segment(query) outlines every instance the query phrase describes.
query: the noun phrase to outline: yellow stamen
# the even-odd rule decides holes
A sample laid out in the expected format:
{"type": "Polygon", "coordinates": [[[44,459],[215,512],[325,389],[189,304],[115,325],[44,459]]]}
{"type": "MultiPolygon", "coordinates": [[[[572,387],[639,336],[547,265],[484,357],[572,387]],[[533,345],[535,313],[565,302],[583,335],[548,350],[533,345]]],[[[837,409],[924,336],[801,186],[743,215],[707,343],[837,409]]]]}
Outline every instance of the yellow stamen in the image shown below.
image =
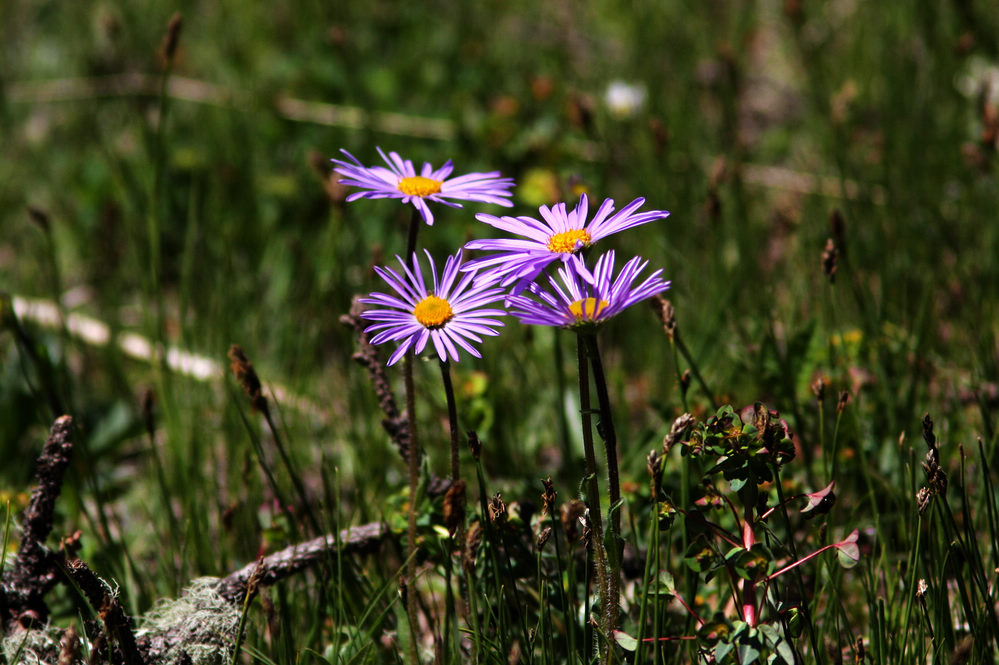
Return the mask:
{"type": "Polygon", "coordinates": [[[399,191],[409,196],[416,196],[423,197],[439,193],[441,189],[442,182],[421,176],[403,177],[398,184],[399,191]]]}
{"type": "Polygon", "coordinates": [[[433,295],[428,295],[415,306],[413,313],[420,324],[430,329],[437,329],[442,327],[454,317],[454,313],[448,301],[433,295]]]}
{"type": "Polygon", "coordinates": [[[558,233],[551,236],[548,241],[547,248],[554,253],[574,253],[577,249],[579,242],[583,248],[588,247],[591,241],[590,233],[582,229],[577,229],[558,233]]]}
{"type": "Polygon", "coordinates": [[[601,299],[598,303],[597,298],[589,297],[569,304],[569,311],[578,322],[590,321],[594,321],[610,303],[601,299]]]}

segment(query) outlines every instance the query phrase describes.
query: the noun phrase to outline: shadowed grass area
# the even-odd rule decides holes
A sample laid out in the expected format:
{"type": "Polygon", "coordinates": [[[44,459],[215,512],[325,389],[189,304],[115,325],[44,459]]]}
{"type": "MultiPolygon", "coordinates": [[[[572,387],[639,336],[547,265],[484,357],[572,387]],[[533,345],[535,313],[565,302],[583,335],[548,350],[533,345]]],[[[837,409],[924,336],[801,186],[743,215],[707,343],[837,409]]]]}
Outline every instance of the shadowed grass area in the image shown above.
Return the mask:
{"type": "MultiPolygon", "coordinates": [[[[418,594],[422,662],[589,662],[599,654],[630,662],[704,662],[706,649],[721,662],[944,662],[992,663],[995,655],[999,346],[996,150],[999,133],[999,18],[988,3],[720,2],[294,3],[280,7],[191,2],[53,4],[20,0],[5,9],[0,81],[0,289],[11,297],[0,304],[0,506],[6,519],[4,571],[13,570],[36,457],[56,416],[73,415],[73,453],[48,546],[80,529],[79,558],[115,589],[126,612],[138,617],[203,576],[223,577],[289,545],[332,534],[331,555],[305,573],[266,584],[245,606],[246,635],[231,662],[403,662],[410,650],[404,593],[418,594]],[[639,252],[673,281],[665,330],[661,303],[631,307],[602,328],[599,339],[619,444],[622,500],[622,634],[601,643],[592,550],[583,546],[576,499],[588,499],[573,334],[508,321],[501,335],[452,366],[460,430],[478,433],[481,455],[462,449],[469,542],[455,543],[444,522],[449,437],[446,398],[435,359],[414,363],[422,466],[419,579],[400,590],[406,559],[407,470],[366,370],[352,359],[360,340],[342,320],[356,295],[385,288],[372,269],[404,251],[410,211],[396,200],[347,202],[328,161],[345,148],[366,164],[379,163],[376,146],[437,167],[451,158],[458,173],[498,170],[517,181],[512,210],[470,202],[458,210],[439,206],[419,242],[441,260],[467,240],[496,236],[474,213],[535,215],[538,205],[610,197],[621,207],[639,195],[671,216],[602,241],[624,258],[639,252]],[[786,421],[795,456],[735,487],[696,446],[696,436],[734,441],[768,430],[743,409],[759,401],[786,421]],[[227,372],[227,350],[240,344],[262,380],[267,420],[227,372]],[[343,529],[376,523],[387,528],[376,554],[344,554],[343,529]],[[835,480],[835,505],[810,520],[799,514],[802,501],[835,480]],[[209,361],[196,378],[155,349],[183,350],[209,361]],[[559,497],[550,514],[540,513],[542,480],[551,475],[559,497]],[[174,12],[182,18],[173,55],[163,50],[174,12]],[[663,449],[676,418],[688,411],[695,420],[663,449]],[[841,570],[835,557],[855,545],[860,562],[841,570]],[[821,548],[837,545],[777,578],[770,575],[821,548]],[[634,96],[614,103],[607,92],[615,80],[634,96]],[[649,451],[661,455],[649,488],[649,451]]],[[[91,650],[96,615],[79,592],[61,584],[46,597],[56,628],[73,624],[91,650]]],[[[402,374],[394,366],[384,375],[403,409],[402,374]]]]}

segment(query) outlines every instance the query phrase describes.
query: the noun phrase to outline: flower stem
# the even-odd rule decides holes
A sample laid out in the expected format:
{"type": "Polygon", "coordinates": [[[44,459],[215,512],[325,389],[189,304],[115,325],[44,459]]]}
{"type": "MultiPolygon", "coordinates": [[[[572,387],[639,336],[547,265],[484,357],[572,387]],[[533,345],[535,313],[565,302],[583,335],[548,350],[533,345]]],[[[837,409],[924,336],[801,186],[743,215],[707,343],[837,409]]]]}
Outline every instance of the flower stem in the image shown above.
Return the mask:
{"type": "Polygon", "coordinates": [[[621,516],[618,504],[620,500],[620,486],[617,453],[617,441],[604,371],[602,365],[595,334],[584,334],[584,339],[593,373],[600,411],[600,419],[598,431],[602,436],[605,443],[609,489],[611,523],[616,534],[620,533],[621,516]]]}
{"type": "MultiPolygon", "coordinates": [[[[599,490],[591,424],[591,415],[589,373],[585,344],[582,335],[577,335],[577,349],[581,419],[587,482],[587,505],[589,510],[595,567],[600,598],[601,597],[602,631],[609,641],[613,628],[608,626],[608,615],[607,610],[609,598],[607,562],[606,550],[604,544],[599,490]]],[[[608,662],[609,645],[600,645],[598,650],[601,654],[601,662],[608,662]]]]}
{"type": "MultiPolygon", "coordinates": [[[[440,366],[446,397],[449,421],[451,476],[452,487],[456,487],[461,480],[460,474],[459,451],[459,435],[456,403],[449,361],[441,361],[440,366]]],[[[462,497],[454,499],[460,512],[453,533],[452,541],[457,547],[456,555],[461,570],[461,562],[464,558],[465,536],[464,491],[462,482],[462,497]]],[[[462,585],[459,579],[460,591],[455,616],[464,616],[468,622],[466,595],[467,585],[462,585]]],[[[448,584],[447,593],[451,595],[451,588],[448,584]]]]}
{"type": "MultiPolygon", "coordinates": [[[[416,579],[417,496],[419,477],[420,450],[418,444],[413,373],[415,356],[412,346],[405,353],[403,370],[406,401],[406,416],[409,439],[408,458],[409,492],[409,505],[407,539],[407,611],[410,628],[410,642],[409,657],[410,665],[418,665],[418,619],[416,579]]],[[[411,264],[415,252],[420,220],[419,212],[414,209],[411,219],[407,238],[406,261],[411,264]]]]}
{"type": "Polygon", "coordinates": [[[621,504],[617,449],[617,440],[606,381],[595,334],[581,334],[593,373],[600,411],[600,420],[598,430],[604,440],[607,466],[609,493],[609,515],[610,519],[609,538],[606,549],[608,566],[607,577],[607,593],[605,610],[607,621],[606,629],[609,636],[617,629],[618,605],[620,590],[621,532],[621,504]]]}
{"type": "Polygon", "coordinates": [[[445,391],[448,411],[450,436],[451,483],[455,483],[460,479],[459,450],[459,440],[456,404],[449,361],[440,361],[441,373],[445,391]]]}
{"type": "Polygon", "coordinates": [[[418,640],[417,629],[418,625],[416,587],[416,548],[417,495],[419,476],[419,453],[415,412],[415,401],[413,377],[414,353],[412,347],[406,351],[404,362],[404,379],[406,398],[406,413],[409,438],[408,459],[409,483],[409,503],[407,541],[408,556],[407,561],[407,610],[410,627],[410,648],[409,653],[410,665],[418,665],[417,644],[418,640]]]}

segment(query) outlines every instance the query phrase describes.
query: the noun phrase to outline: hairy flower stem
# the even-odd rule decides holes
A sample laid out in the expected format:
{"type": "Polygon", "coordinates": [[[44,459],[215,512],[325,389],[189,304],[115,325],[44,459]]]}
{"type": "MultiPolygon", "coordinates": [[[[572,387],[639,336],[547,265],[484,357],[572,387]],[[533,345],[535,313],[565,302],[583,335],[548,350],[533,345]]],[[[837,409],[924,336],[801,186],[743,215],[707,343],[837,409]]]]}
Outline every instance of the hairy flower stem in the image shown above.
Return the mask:
{"type": "MultiPolygon", "coordinates": [[[[409,505],[407,539],[408,556],[407,561],[407,611],[410,628],[410,642],[409,657],[410,665],[418,665],[418,618],[416,580],[417,495],[419,478],[420,449],[418,444],[413,373],[415,357],[412,345],[405,354],[403,367],[406,404],[406,416],[409,438],[408,463],[409,481],[409,505]]],[[[417,236],[421,219],[419,212],[414,209],[411,219],[407,241],[406,261],[411,262],[416,250],[417,236]]]]}
{"type": "Polygon", "coordinates": [[[449,421],[450,441],[451,482],[454,483],[460,480],[459,447],[457,412],[449,361],[441,361],[440,366],[447,404],[449,421]]]}
{"type": "MultiPolygon", "coordinates": [[[[456,403],[449,361],[441,361],[440,366],[446,397],[448,411],[450,443],[451,481],[453,487],[461,480],[460,474],[459,451],[459,435],[456,403]]],[[[457,557],[460,565],[464,555],[465,534],[464,519],[463,513],[455,526],[453,541],[458,546],[457,557]]],[[[465,587],[463,586],[458,601],[456,615],[464,615],[464,605],[465,587]]],[[[448,594],[452,593],[449,585],[448,594]]],[[[463,499],[460,503],[463,507],[463,499]]]]}
{"type": "MultiPolygon", "coordinates": [[[[610,595],[608,585],[607,554],[604,543],[599,490],[591,424],[591,415],[589,373],[585,344],[581,335],[577,335],[577,349],[581,419],[587,482],[587,506],[589,510],[595,567],[601,601],[601,628],[607,640],[612,639],[614,625],[610,625],[609,604],[610,595]]],[[[605,663],[609,661],[609,643],[599,645],[600,660],[605,663]]]]}
{"type": "Polygon", "coordinates": [[[593,373],[600,411],[600,420],[598,430],[604,440],[605,446],[608,480],[610,529],[606,556],[608,561],[606,610],[608,624],[607,628],[611,631],[617,629],[618,605],[620,590],[620,566],[623,541],[621,537],[621,502],[617,450],[617,440],[606,381],[595,334],[584,334],[582,336],[593,373]]]}
{"type": "Polygon", "coordinates": [[[583,338],[592,369],[599,404],[600,418],[598,430],[605,442],[608,480],[611,524],[616,535],[620,533],[621,516],[618,504],[620,500],[620,486],[617,453],[617,439],[615,431],[607,386],[595,334],[584,334],[583,338]]]}

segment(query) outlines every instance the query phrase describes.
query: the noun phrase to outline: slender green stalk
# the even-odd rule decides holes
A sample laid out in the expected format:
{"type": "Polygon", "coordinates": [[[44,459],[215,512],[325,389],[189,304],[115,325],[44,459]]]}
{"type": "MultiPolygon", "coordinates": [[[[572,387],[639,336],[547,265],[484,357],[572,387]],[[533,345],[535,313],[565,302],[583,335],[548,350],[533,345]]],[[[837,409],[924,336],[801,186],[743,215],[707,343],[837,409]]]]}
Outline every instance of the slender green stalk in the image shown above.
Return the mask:
{"type": "MultiPolygon", "coordinates": [[[[459,435],[456,403],[449,361],[440,361],[440,368],[446,397],[449,421],[451,477],[452,487],[461,481],[459,453],[459,435]]],[[[456,550],[459,566],[464,554],[465,532],[464,497],[454,497],[457,504],[456,508],[462,510],[454,529],[453,544],[458,547],[451,547],[447,557],[448,561],[448,573],[450,578],[451,566],[451,556],[456,550]]],[[[457,600],[452,599],[452,589],[449,578],[446,588],[449,606],[456,606],[454,618],[465,615],[465,591],[467,585],[462,586],[462,592],[457,600]]]]}
{"type": "Polygon", "coordinates": [[[324,533],[312,508],[312,503],[308,497],[300,475],[294,467],[284,445],[280,432],[268,408],[263,411],[264,417],[273,436],[274,444],[294,486],[303,510],[316,536],[324,533]]]}
{"type": "Polygon", "coordinates": [[[250,440],[259,465],[264,474],[266,479],[283,515],[288,523],[291,536],[297,540],[299,536],[298,523],[290,509],[290,504],[285,498],[275,477],[267,463],[262,444],[256,431],[245,414],[240,408],[237,412],[250,440]]]}
{"type": "MultiPolygon", "coordinates": [[[[658,599],[658,518],[659,502],[658,497],[653,493],[651,507],[651,515],[648,538],[648,549],[642,579],[640,610],[637,635],[638,643],[635,658],[636,663],[643,662],[645,635],[648,612],[650,588],[655,590],[658,599]]],[[[656,663],[658,655],[658,600],[653,604],[653,651],[652,662],[656,663]]]]}
{"type": "Polygon", "coordinates": [[[670,336],[670,345],[672,356],[674,369],[677,379],[678,385],[680,386],[681,404],[684,412],[686,413],[690,411],[687,398],[688,387],[684,381],[683,374],[680,369],[678,350],[674,337],[670,336]]]}
{"type": "Polygon", "coordinates": [[[619,505],[620,499],[620,485],[617,454],[617,440],[606,381],[595,334],[583,334],[582,336],[593,373],[594,381],[598,399],[600,414],[600,420],[598,431],[602,436],[605,443],[608,479],[611,523],[615,534],[620,534],[621,521],[619,505]]]}
{"type": "Polygon", "coordinates": [[[236,636],[235,643],[233,647],[231,665],[236,665],[239,661],[241,651],[245,633],[245,627],[251,600],[256,590],[248,584],[241,607],[241,611],[236,636]]]}
{"type": "Polygon", "coordinates": [[[608,478],[609,516],[610,523],[606,545],[606,553],[608,566],[606,583],[607,587],[606,607],[602,608],[607,616],[605,629],[609,639],[617,627],[619,608],[621,561],[623,541],[621,535],[621,503],[616,431],[614,425],[606,379],[595,334],[580,334],[585,345],[586,351],[592,371],[599,404],[600,420],[598,431],[604,439],[608,478]]]}
{"type": "MultiPolygon", "coordinates": [[[[549,516],[551,527],[551,540],[553,541],[555,550],[556,578],[561,599],[565,621],[568,646],[567,661],[573,663],[576,659],[576,650],[575,641],[576,633],[573,617],[575,616],[574,609],[575,603],[570,601],[566,588],[567,584],[572,584],[572,579],[571,571],[563,571],[562,564],[561,541],[559,530],[560,526],[557,512],[554,508],[549,516]]],[[[570,567],[572,562],[571,551],[571,544],[569,544],[568,564],[570,567]]]]}
{"type": "Polygon", "coordinates": [[[418,623],[417,601],[415,584],[416,576],[416,547],[417,496],[419,477],[419,451],[418,446],[413,378],[414,353],[411,346],[404,356],[404,379],[406,399],[406,410],[409,439],[408,458],[409,493],[409,506],[407,532],[407,584],[408,588],[407,599],[407,610],[410,627],[410,648],[409,653],[410,665],[417,665],[418,661],[417,645],[418,639],[417,629],[418,623]]]}
{"type": "MultiPolygon", "coordinates": [[[[784,522],[788,547],[793,561],[799,561],[799,557],[787,508],[788,500],[785,499],[779,465],[773,462],[772,467],[772,473],[775,480],[774,485],[778,499],[778,503],[784,522]]],[[[812,615],[807,603],[802,605],[803,617],[813,653],[812,657],[815,663],[821,663],[826,662],[824,654],[819,648],[819,644],[815,634],[815,629],[812,615]]],[[[807,597],[805,588],[800,569],[794,569],[794,576],[798,589],[798,594],[803,598],[807,597]]],[[[799,649],[795,648],[796,654],[799,649]]]]}
{"type": "Polygon", "coordinates": [[[460,478],[459,447],[459,439],[456,403],[449,361],[440,361],[440,368],[446,397],[449,421],[451,478],[452,483],[457,482],[460,478]]]}
{"type": "MultiPolygon", "coordinates": [[[[602,629],[608,637],[612,634],[607,630],[609,618],[608,607],[611,594],[608,585],[607,554],[605,546],[601,513],[599,488],[597,476],[596,458],[593,445],[590,398],[589,368],[583,335],[577,335],[577,351],[582,432],[586,465],[588,492],[587,508],[589,508],[595,567],[601,599],[602,629]]],[[[599,644],[598,649],[602,662],[608,662],[609,644],[599,644]]]]}
{"type": "MultiPolygon", "coordinates": [[[[552,329],[553,360],[556,391],[554,408],[558,418],[558,427],[559,445],[563,458],[561,470],[567,472],[575,466],[575,454],[571,446],[565,396],[566,392],[566,379],[564,367],[564,337],[559,329],[552,329]]],[[[560,474],[560,481],[568,479],[560,474]]]]}
{"type": "MultiPolygon", "coordinates": [[[[407,424],[409,439],[408,457],[409,509],[407,531],[407,583],[408,587],[407,600],[407,611],[410,627],[410,644],[409,655],[410,665],[415,665],[419,662],[417,649],[418,637],[417,631],[418,623],[417,593],[415,588],[416,572],[416,548],[417,495],[419,479],[419,466],[420,450],[418,444],[413,373],[415,360],[415,355],[411,345],[405,354],[403,368],[406,405],[407,424]]],[[[411,262],[416,250],[417,237],[421,220],[419,212],[414,208],[411,218],[407,240],[406,261],[411,262]]]]}
{"type": "Polygon", "coordinates": [[[719,406],[701,373],[689,350],[680,335],[679,326],[674,332],[673,338],[676,348],[684,358],[688,364],[691,372],[712,405],[713,409],[717,410],[719,406]]]}

